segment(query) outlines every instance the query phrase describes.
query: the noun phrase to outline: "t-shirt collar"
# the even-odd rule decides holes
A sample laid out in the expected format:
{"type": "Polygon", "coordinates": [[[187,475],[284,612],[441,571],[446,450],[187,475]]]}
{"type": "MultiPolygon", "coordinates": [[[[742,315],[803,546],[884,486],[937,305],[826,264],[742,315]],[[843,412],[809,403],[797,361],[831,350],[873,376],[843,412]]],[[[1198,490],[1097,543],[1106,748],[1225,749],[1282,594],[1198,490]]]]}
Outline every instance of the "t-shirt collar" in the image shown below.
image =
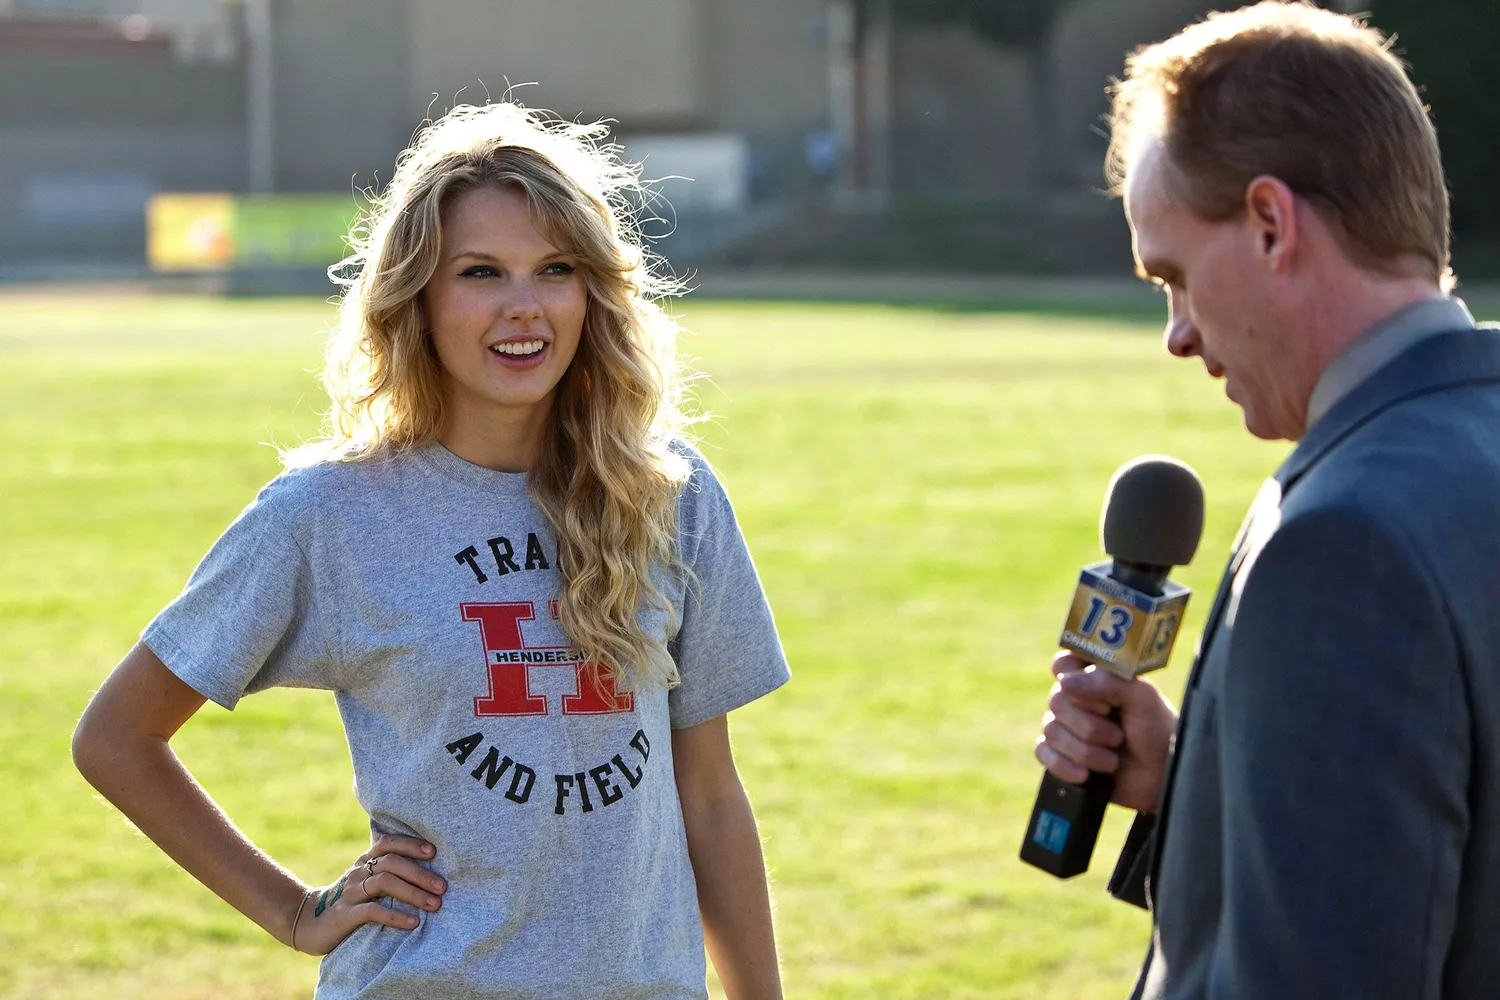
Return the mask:
{"type": "Polygon", "coordinates": [[[412,449],[412,454],[425,466],[439,475],[462,484],[489,492],[512,496],[522,496],[528,492],[528,473],[502,472],[471,463],[454,454],[436,440],[412,449]]]}

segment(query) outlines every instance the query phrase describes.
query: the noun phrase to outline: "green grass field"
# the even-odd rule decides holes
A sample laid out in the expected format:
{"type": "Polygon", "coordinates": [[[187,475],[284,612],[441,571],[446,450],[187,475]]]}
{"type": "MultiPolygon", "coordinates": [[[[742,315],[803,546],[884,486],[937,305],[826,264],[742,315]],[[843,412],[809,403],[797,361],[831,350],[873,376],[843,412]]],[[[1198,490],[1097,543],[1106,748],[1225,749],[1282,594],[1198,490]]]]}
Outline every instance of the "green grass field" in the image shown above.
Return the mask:
{"type": "MultiPolygon", "coordinates": [[[[1179,575],[1200,594],[1163,687],[1177,695],[1210,592],[1244,508],[1287,447],[1254,442],[1201,366],[1164,356],[1155,319],[885,307],[695,303],[683,304],[684,349],[712,379],[700,386],[705,448],[730,488],[774,607],[796,678],[788,688],[734,715],[735,749],[766,840],[788,996],[814,998],[1123,998],[1147,942],[1147,915],[1109,899],[1102,888],[1128,817],[1112,815],[1092,873],[1060,884],[1015,858],[1040,773],[1030,754],[1050,682],[1047,664],[1080,564],[1097,558],[1097,512],[1109,474],[1140,452],[1171,452],[1196,466],[1208,486],[1208,525],[1198,561],[1179,575]]],[[[294,443],[318,428],[317,343],[332,311],[321,301],[8,294],[0,298],[0,802],[6,825],[0,887],[0,996],[261,999],[310,995],[317,963],[287,951],[168,862],[86,786],[68,760],[69,733],[89,695],[228,522],[279,467],[271,442],[294,443]]],[[[173,743],[204,784],[261,846],[310,881],[330,881],[367,843],[366,825],[350,794],[351,766],[330,696],[278,690],[248,699],[233,715],[209,705],[173,743]]]]}

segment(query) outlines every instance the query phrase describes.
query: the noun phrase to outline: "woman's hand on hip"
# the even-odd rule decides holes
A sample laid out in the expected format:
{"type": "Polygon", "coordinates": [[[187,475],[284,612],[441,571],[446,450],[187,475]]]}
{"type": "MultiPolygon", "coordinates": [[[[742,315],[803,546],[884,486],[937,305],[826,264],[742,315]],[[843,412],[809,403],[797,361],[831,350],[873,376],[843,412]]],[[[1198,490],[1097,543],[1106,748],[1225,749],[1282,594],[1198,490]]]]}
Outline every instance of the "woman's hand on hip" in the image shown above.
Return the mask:
{"type": "Polygon", "coordinates": [[[366,923],[376,923],[404,930],[416,929],[420,921],[416,915],[383,904],[382,897],[400,901],[425,912],[434,912],[441,907],[441,897],[448,887],[444,880],[412,859],[431,861],[435,850],[432,844],[412,837],[382,834],[340,879],[328,887],[309,891],[294,922],[291,944],[298,951],[316,955],[328,954],[356,929],[366,923]]]}

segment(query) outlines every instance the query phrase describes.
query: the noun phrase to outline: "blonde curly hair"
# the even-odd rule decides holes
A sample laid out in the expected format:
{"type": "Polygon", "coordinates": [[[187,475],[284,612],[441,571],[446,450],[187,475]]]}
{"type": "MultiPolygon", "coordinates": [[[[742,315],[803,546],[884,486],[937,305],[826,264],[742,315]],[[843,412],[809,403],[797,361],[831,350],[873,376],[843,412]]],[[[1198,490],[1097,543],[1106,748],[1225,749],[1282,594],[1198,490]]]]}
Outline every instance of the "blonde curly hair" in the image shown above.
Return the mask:
{"type": "Polygon", "coordinates": [[[420,298],[438,263],[444,210],[461,191],[500,186],[521,192],[542,235],[577,259],[587,292],[587,308],[578,350],[557,388],[549,426],[529,478],[530,492],[555,529],[563,583],[558,598],[560,623],[575,647],[616,685],[632,687],[655,677],[669,686],[678,682],[675,664],[663,644],[645,631],[637,615],[652,606],[666,612],[669,634],[677,627],[671,606],[653,577],[653,568],[681,570],[676,547],[676,498],[691,470],[688,461],[669,446],[686,424],[680,404],[682,382],[675,354],[676,326],[655,300],[678,290],[674,281],[655,272],[639,243],[630,198],[644,193],[637,170],[619,160],[617,147],[605,143],[606,126],[570,123],[509,103],[458,107],[423,128],[398,158],[395,174],[350,233],[352,254],[329,271],[346,285],[327,350],[323,382],[332,403],[326,436],[286,456],[290,465],[317,460],[353,461],[433,442],[443,424],[445,406],[441,366],[425,327],[420,298]]]}

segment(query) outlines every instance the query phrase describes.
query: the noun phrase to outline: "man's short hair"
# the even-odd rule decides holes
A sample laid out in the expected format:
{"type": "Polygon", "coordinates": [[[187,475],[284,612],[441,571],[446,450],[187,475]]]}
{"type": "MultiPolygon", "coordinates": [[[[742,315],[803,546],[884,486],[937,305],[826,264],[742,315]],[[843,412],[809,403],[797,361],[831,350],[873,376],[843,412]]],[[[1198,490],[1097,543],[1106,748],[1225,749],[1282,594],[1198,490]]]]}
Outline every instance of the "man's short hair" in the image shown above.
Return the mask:
{"type": "Polygon", "coordinates": [[[1170,172],[1172,192],[1195,214],[1208,221],[1223,221],[1244,211],[1246,186],[1258,175],[1273,175],[1312,203],[1337,234],[1349,259],[1371,271],[1448,279],[1450,239],[1448,195],[1434,129],[1415,88],[1384,35],[1358,20],[1302,3],[1266,1],[1231,12],[1213,14],[1165,41],[1136,50],[1127,60],[1125,79],[1112,86],[1111,138],[1106,170],[1116,194],[1122,192],[1126,174],[1141,142],[1159,140],[1170,172]]]}

